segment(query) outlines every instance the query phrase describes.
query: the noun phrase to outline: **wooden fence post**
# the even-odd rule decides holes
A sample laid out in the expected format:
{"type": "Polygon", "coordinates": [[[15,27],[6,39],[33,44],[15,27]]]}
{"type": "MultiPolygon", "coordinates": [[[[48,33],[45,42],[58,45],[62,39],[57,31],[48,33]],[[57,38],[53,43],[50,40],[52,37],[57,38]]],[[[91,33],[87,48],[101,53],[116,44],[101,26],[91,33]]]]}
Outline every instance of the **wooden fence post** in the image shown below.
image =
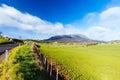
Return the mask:
{"type": "Polygon", "coordinates": [[[52,61],[51,59],[50,70],[50,76],[52,76],[52,61]]]}
{"type": "Polygon", "coordinates": [[[46,58],[44,58],[44,65],[46,65],[46,58]]]}
{"type": "Polygon", "coordinates": [[[57,67],[56,74],[56,80],[58,80],[58,69],[57,67]]]}
{"type": "Polygon", "coordinates": [[[47,72],[49,72],[49,64],[47,60],[47,72]]]}
{"type": "Polygon", "coordinates": [[[41,53],[39,51],[39,55],[41,59],[41,53]]]}

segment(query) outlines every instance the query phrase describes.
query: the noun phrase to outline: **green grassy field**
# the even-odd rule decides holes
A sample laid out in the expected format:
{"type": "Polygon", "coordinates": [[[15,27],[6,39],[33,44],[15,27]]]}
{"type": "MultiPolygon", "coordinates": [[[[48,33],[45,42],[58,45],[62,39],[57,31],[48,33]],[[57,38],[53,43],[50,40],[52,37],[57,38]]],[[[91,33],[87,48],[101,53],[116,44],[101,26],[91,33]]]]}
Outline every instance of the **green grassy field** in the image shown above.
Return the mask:
{"type": "Polygon", "coordinates": [[[43,54],[48,58],[51,58],[56,64],[60,66],[61,70],[60,72],[61,72],[66,75],[67,79],[70,80],[120,80],[120,45],[114,45],[108,44],[104,45],[100,45],[85,47],[80,46],[82,45],[68,45],[52,44],[54,45],[46,44],[42,44],[40,49],[43,54]]]}
{"type": "Polygon", "coordinates": [[[24,46],[20,46],[15,48],[10,51],[9,55],[8,62],[4,61],[0,64],[0,80],[50,80],[48,76],[44,71],[40,70],[38,66],[37,67],[37,62],[35,61],[33,57],[33,53],[30,45],[22,45],[24,46]]]}

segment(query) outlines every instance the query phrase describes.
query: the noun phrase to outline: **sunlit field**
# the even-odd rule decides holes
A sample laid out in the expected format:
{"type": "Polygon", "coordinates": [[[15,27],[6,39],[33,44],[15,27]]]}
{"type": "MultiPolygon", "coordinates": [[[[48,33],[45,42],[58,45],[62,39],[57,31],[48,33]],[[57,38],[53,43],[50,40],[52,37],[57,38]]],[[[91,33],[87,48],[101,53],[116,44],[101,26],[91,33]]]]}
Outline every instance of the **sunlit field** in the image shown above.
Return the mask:
{"type": "Polygon", "coordinates": [[[120,80],[120,45],[106,44],[101,44],[94,46],[87,46],[89,47],[84,46],[84,47],[80,45],[70,45],[52,44],[42,44],[40,48],[41,52],[48,58],[52,59],[59,67],[60,65],[61,71],[59,72],[61,72],[66,76],[68,80],[120,80]]]}
{"type": "Polygon", "coordinates": [[[41,71],[37,65],[37,64],[33,57],[33,53],[31,49],[31,46],[29,45],[23,45],[18,47],[17,47],[11,50],[9,54],[8,62],[7,63],[4,59],[3,61],[0,65],[0,80],[48,80],[48,79],[50,80],[46,74],[45,72],[41,71]]]}

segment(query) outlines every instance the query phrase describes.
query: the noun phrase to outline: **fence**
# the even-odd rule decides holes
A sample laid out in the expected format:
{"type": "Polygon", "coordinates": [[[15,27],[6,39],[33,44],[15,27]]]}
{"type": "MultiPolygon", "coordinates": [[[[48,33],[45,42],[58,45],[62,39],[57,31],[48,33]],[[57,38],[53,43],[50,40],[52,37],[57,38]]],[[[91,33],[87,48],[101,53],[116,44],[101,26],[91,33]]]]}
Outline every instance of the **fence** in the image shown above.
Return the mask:
{"type": "Polygon", "coordinates": [[[35,49],[37,53],[39,56],[41,63],[41,65],[43,68],[50,76],[51,77],[55,80],[67,80],[64,76],[59,73],[59,68],[51,61],[53,60],[48,59],[40,52],[36,46],[35,45],[35,49]]]}

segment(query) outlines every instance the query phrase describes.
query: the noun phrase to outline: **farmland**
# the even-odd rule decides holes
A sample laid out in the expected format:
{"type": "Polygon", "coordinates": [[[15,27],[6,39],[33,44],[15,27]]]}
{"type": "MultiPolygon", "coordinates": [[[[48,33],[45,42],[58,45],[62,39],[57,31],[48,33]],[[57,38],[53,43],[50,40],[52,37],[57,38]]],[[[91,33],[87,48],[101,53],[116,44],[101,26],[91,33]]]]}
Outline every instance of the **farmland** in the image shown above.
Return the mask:
{"type": "Polygon", "coordinates": [[[73,45],[55,44],[41,44],[40,50],[48,59],[52,59],[52,61],[56,63],[61,69],[59,72],[63,74],[67,77],[68,80],[119,80],[120,78],[120,45],[110,44],[101,44],[94,46],[84,47],[80,45],[73,45]]]}

